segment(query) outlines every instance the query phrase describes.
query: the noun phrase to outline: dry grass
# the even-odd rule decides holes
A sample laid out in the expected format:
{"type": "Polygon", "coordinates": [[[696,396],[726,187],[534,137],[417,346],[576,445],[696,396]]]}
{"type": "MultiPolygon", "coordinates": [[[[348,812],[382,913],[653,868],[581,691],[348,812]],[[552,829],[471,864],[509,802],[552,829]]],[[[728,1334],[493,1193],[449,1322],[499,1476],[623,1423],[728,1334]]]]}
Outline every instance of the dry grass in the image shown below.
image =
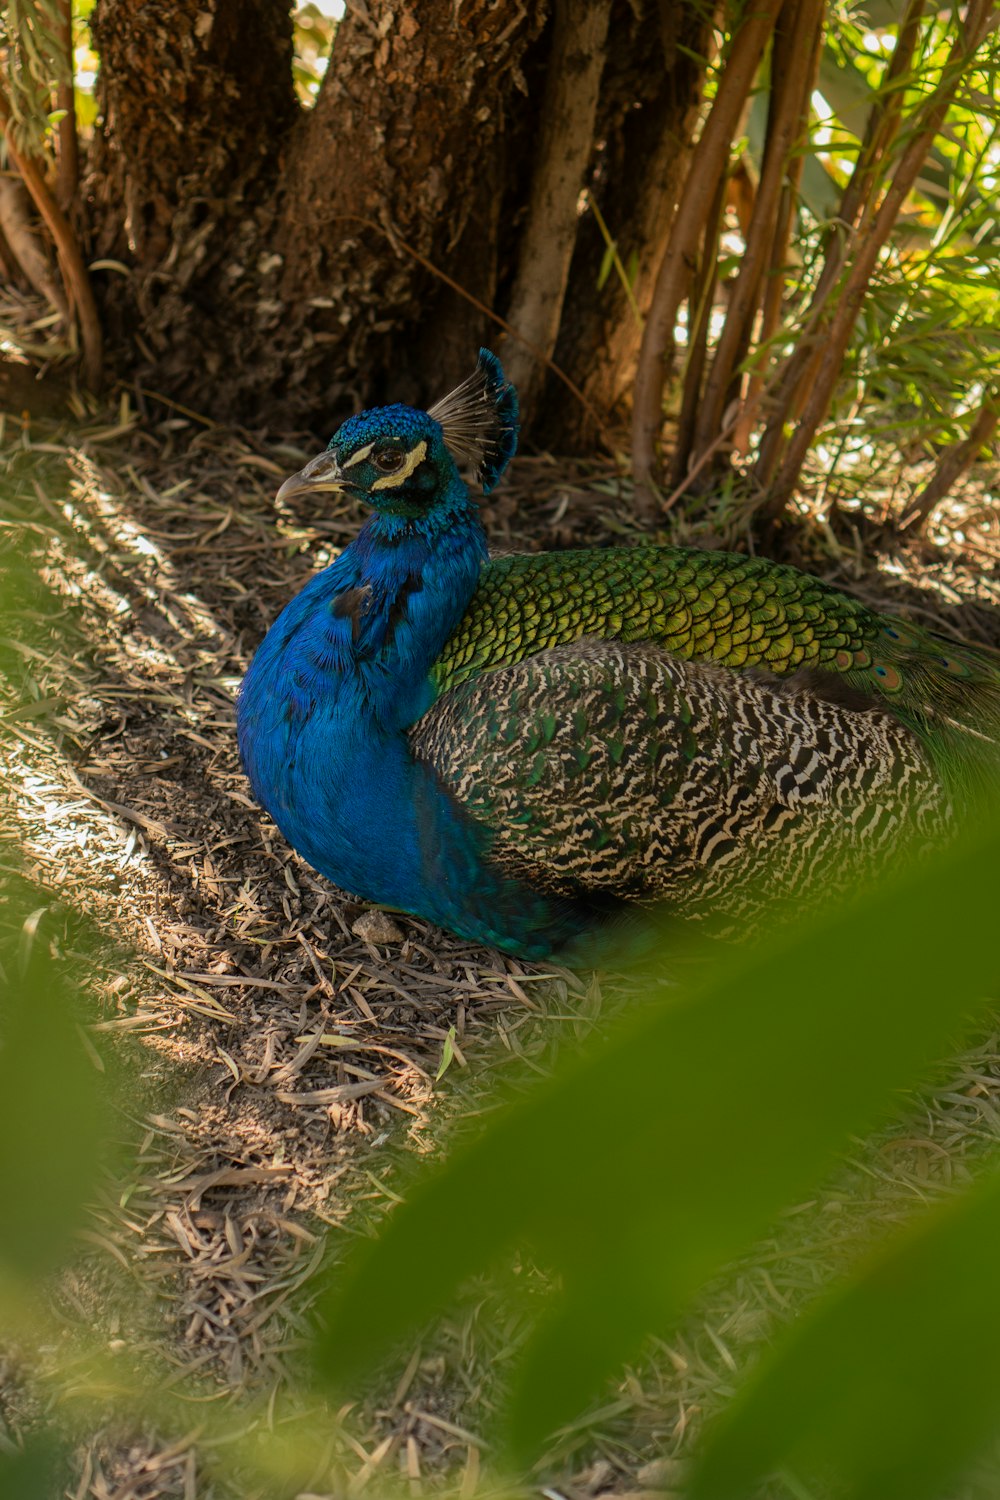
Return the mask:
{"type": "MultiPolygon", "coordinates": [[[[533,970],[407,918],[381,926],[294,856],[249,798],[234,748],[233,694],[250,653],[283,602],[357,530],[359,513],[338,499],[321,518],[273,508],[276,482],[312,452],[311,444],[219,429],[157,402],[137,411],[132,397],[113,418],[81,411],[74,427],[5,417],[10,479],[0,522],[12,559],[30,559],[33,581],[5,648],[14,666],[2,700],[3,815],[22,877],[42,904],[87,910],[108,938],[89,975],[102,1000],[95,1031],[120,1054],[129,1090],[119,1104],[126,1150],[74,1265],[51,1291],[54,1314],[73,1350],[97,1338],[123,1391],[145,1379],[163,1392],[160,1409],[129,1416],[114,1395],[76,1388],[64,1351],[10,1350],[0,1408],[13,1441],[53,1399],[74,1447],[67,1495],[83,1500],[355,1494],[395,1476],[411,1495],[448,1481],[464,1496],[490,1492],[487,1426],[505,1368],[525,1329],[492,1287],[403,1355],[381,1384],[336,1413],[296,1388],[311,1285],[330,1225],[334,1246],[373,1225],[396,1199],[410,1160],[430,1154],[623,1003],[612,980],[533,970]],[[266,1476],[264,1436],[284,1434],[313,1472],[290,1488],[266,1476]]],[[[840,1265],[861,1224],[873,1234],[954,1179],[1000,1134],[999,1039],[987,1036],[894,1136],[861,1147],[828,1193],[791,1211],[780,1234],[706,1298],[702,1311],[551,1450],[543,1482],[568,1496],[669,1490],[703,1414],[717,1406],[778,1321],[791,1316],[840,1265]]],[[[993,641],[999,586],[983,563],[1000,558],[996,514],[972,491],[940,520],[939,546],[897,542],[882,554],[882,572],[854,576],[852,552],[819,564],[866,594],[993,641]]],[[[613,474],[572,470],[546,457],[524,460],[484,514],[494,546],[523,548],[615,539],[631,531],[613,474]]]]}

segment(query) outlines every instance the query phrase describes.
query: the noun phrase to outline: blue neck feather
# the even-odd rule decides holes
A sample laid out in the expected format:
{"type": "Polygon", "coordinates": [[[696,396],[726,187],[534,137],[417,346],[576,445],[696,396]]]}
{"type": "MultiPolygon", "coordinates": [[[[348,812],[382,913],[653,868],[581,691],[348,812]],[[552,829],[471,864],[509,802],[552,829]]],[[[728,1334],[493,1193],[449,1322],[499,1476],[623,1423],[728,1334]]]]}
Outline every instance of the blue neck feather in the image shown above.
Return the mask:
{"type": "Polygon", "coordinates": [[[412,761],[404,732],[434,700],[429,670],[473,593],[487,549],[480,521],[456,475],[454,488],[431,518],[372,517],[349,547],[290,602],[262,642],[241,689],[238,713],[239,746],[254,792],[288,839],[315,867],[345,889],[398,908],[428,912],[427,893],[439,888],[440,921],[448,922],[474,874],[481,837],[425,768],[412,761]]]}

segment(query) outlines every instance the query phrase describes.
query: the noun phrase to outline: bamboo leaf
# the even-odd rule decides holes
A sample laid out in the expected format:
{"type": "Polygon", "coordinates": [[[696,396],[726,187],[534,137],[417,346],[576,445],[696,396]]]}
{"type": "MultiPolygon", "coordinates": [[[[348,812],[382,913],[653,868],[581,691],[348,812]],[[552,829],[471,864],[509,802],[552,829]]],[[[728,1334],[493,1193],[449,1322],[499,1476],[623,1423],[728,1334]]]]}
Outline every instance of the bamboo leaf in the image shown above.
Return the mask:
{"type": "Polygon", "coordinates": [[[95,1184],[101,1156],[102,1122],[98,1099],[97,1074],[78,1033],[74,1009],[38,929],[43,914],[35,912],[22,929],[22,958],[18,963],[5,960],[1,972],[10,976],[0,986],[0,1198],[4,1208],[0,1227],[0,1266],[35,1274],[56,1264],[70,1243],[95,1184]]]}
{"type": "Polygon", "coordinates": [[[1000,1301],[996,1294],[996,1249],[1000,1241],[1000,1175],[995,1174],[977,1190],[926,1215],[871,1260],[865,1270],[823,1304],[785,1339],[783,1346],[736,1399],[708,1436],[706,1449],[692,1479],[688,1500],[743,1500],[769,1472],[783,1466],[800,1474],[818,1471],[837,1496],[859,1500],[938,1500],[1000,1426],[1000,1301]]]}

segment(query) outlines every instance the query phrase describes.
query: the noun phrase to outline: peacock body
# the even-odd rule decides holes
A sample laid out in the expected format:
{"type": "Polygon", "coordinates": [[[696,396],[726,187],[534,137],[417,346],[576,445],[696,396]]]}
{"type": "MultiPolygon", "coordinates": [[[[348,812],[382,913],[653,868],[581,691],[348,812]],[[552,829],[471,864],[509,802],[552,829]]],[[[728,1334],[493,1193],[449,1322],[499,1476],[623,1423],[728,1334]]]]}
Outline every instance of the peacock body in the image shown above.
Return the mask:
{"type": "Polygon", "coordinates": [[[596,549],[489,559],[483,528],[457,464],[472,461],[486,492],[497,482],[517,444],[517,400],[494,357],[483,350],[475,375],[427,414],[397,405],[365,412],[342,425],[327,450],[282,488],[351,492],[374,509],[355,541],[293,599],[269,631],[252,662],[237,704],[240,750],[254,792],[292,845],[335,884],[369,900],[422,916],[463,935],[536,959],[572,945],[629,903],[658,903],[726,930],[744,928],[776,902],[793,911],[945,836],[956,806],[997,773],[1000,730],[1000,671],[990,656],[885,615],[801,572],[763,559],[663,546],[596,549]]]}

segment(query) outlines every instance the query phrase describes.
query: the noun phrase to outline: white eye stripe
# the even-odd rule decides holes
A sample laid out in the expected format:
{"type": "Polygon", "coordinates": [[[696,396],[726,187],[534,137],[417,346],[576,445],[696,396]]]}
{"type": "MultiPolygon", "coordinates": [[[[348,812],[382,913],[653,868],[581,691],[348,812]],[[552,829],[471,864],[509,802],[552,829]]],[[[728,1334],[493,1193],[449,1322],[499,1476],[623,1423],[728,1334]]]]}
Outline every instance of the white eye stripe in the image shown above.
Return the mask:
{"type": "Polygon", "coordinates": [[[372,492],[396,487],[404,482],[414,471],[424,459],[427,453],[427,441],[421,440],[409,453],[400,468],[393,473],[380,478],[371,485],[372,492]]]}
{"type": "Polygon", "coordinates": [[[370,455],[374,447],[374,441],[364,446],[358,450],[345,462],[341,464],[341,469],[346,470],[363,461],[370,455]]]}

